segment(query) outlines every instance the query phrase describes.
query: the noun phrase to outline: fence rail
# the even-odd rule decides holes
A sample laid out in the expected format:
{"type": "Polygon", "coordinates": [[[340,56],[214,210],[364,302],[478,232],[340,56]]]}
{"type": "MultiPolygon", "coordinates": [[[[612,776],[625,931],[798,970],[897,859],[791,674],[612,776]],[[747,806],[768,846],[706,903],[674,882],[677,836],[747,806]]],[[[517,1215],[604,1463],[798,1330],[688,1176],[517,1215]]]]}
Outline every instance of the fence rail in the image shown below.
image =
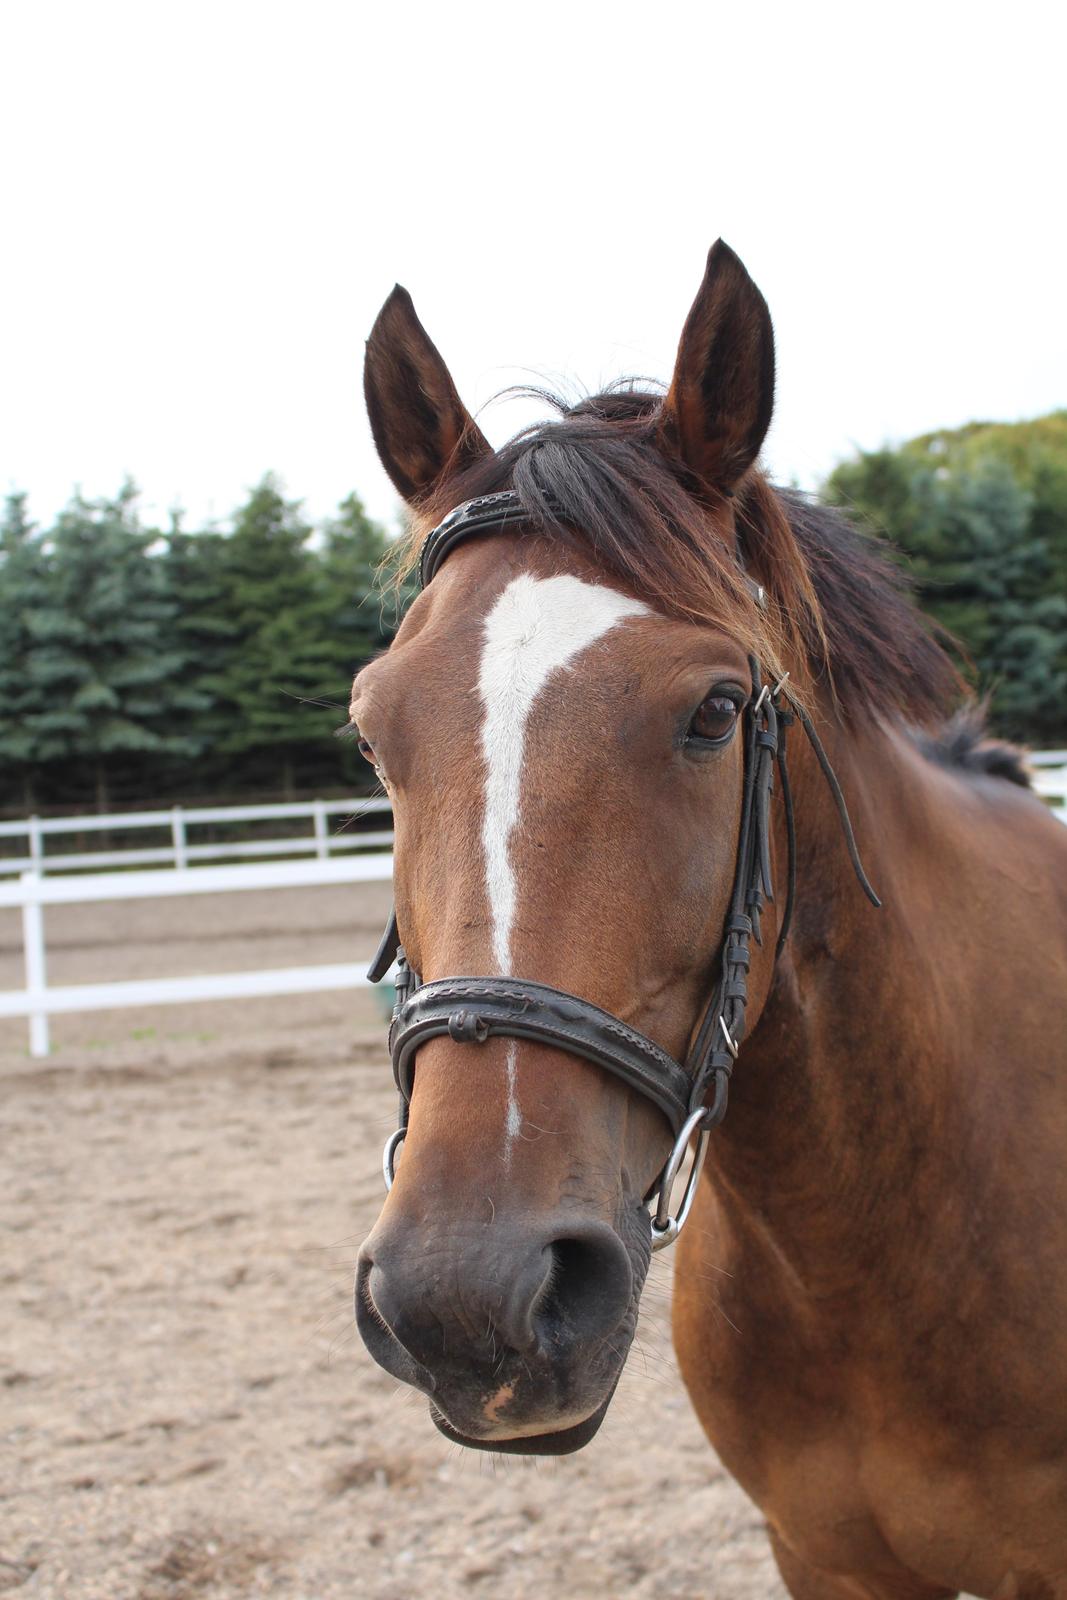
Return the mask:
{"type": "Polygon", "coordinates": [[[1028,759],[1031,770],[1031,779],[1035,792],[1048,802],[1062,821],[1067,822],[1067,750],[1031,752],[1028,759]]]}
{"type": "Polygon", "coordinates": [[[330,818],[342,817],[354,823],[369,815],[390,814],[391,804],[386,798],[349,798],[240,806],[183,808],[104,815],[93,814],[55,818],[30,817],[0,823],[0,839],[26,839],[26,855],[0,857],[0,875],[12,875],[30,870],[47,873],[169,863],[178,871],[198,861],[246,857],[310,854],[328,861],[334,853],[392,844],[392,831],[330,830],[330,818]],[[131,849],[48,854],[46,840],[59,836],[146,830],[169,832],[170,844],[131,849]],[[311,820],[311,835],[196,843],[189,842],[189,830],[207,826],[285,820],[311,820]]]}
{"type": "Polygon", "coordinates": [[[0,907],[21,907],[25,970],[25,988],[0,993],[0,1018],[28,1016],[31,1054],[39,1058],[49,1053],[49,1018],[52,1014],[220,999],[313,992],[365,985],[367,968],[363,962],[78,985],[48,986],[44,910],[47,905],[164,897],[390,880],[392,873],[392,855],[380,853],[321,862],[302,861],[149,872],[125,872],[46,877],[38,872],[25,872],[17,882],[0,884],[0,907]]]}
{"type": "MultiPolygon", "coordinates": [[[[28,837],[29,857],[0,859],[0,873],[21,872],[17,881],[0,881],[0,907],[22,908],[25,988],[0,993],[0,1018],[29,1017],[31,1054],[41,1057],[49,1052],[49,1016],[58,1013],[350,988],[366,984],[366,964],[349,963],[81,985],[48,986],[44,910],[48,905],[388,880],[392,873],[392,854],[336,855],[332,852],[392,844],[392,831],[330,834],[328,818],[340,815],[356,818],[390,811],[389,800],[374,798],[236,807],[183,808],[105,817],[30,818],[0,824],[0,837],[28,837]],[[49,835],[163,827],[172,833],[169,846],[136,850],[46,856],[43,840],[49,835]],[[311,837],[259,839],[232,843],[189,844],[189,826],[309,818],[313,825],[311,837]],[[193,866],[197,862],[225,856],[275,856],[313,854],[314,860],[276,861],[237,866],[193,866]],[[75,872],[76,868],[141,867],[167,862],[170,870],[75,872]]],[[[1035,789],[1067,824],[1067,750],[1034,753],[1030,758],[1035,789]]]]}
{"type": "MultiPolygon", "coordinates": [[[[0,857],[0,878],[29,871],[48,873],[164,865],[181,870],[201,861],[309,855],[327,861],[337,853],[391,846],[393,837],[391,828],[369,831],[330,828],[330,818],[342,817],[353,824],[368,816],[391,814],[391,803],[384,797],[349,797],[340,799],[254,805],[185,808],[179,805],[168,809],[107,815],[92,814],[54,818],[29,817],[0,823],[0,840],[23,838],[28,842],[26,855],[0,857]],[[170,835],[170,843],[111,851],[48,852],[45,841],[62,836],[136,831],[159,830],[170,835]],[[311,821],[310,834],[236,840],[190,841],[189,831],[208,826],[299,820],[311,821]]],[[[1033,787],[1067,822],[1067,749],[1029,753],[1033,787]]]]}

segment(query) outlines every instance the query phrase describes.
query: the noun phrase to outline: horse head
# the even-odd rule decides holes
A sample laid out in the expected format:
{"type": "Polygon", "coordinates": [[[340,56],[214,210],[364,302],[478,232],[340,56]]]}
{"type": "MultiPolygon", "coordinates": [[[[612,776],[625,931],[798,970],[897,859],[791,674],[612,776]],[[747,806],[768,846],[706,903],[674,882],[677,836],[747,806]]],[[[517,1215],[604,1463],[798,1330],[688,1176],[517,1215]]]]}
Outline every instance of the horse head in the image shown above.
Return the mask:
{"type": "MultiPolygon", "coordinates": [[[[464,407],[444,363],[399,287],[385,304],[368,343],[365,393],[383,465],[413,511],[416,540],[462,505],[477,525],[442,547],[390,650],[356,677],[351,719],[394,804],[396,919],[407,962],[429,989],[457,974],[439,1029],[425,1033],[408,1062],[409,1114],[394,1184],[360,1256],[356,1303],[361,1334],[378,1362],[429,1395],[435,1422],[451,1438],[486,1449],[556,1453],[580,1447],[599,1427],[627,1356],[653,1243],[647,1202],[675,1142],[680,1120],[641,1087],[640,1071],[611,1073],[581,1041],[597,1025],[609,1051],[613,1025],[633,1055],[685,1060],[706,1013],[735,889],[746,777],[745,716],[760,688],[753,675],[783,673],[777,605],[766,605],[758,565],[769,553],[747,551],[740,506],[772,413],[773,337],[766,305],[735,254],[720,242],[712,249],[666,394],[624,388],[589,400],[494,452],[464,407]],[[529,1016],[542,992],[578,998],[552,1011],[557,1032],[479,1029],[478,992],[529,1016]]],[[[766,997],[779,912],[768,906],[762,946],[745,947],[743,984],[750,1028],[766,997]]],[[[783,543],[786,570],[776,577],[803,609],[805,577],[783,543]]],[[[724,1022],[715,1060],[737,1046],[724,1022]]]]}

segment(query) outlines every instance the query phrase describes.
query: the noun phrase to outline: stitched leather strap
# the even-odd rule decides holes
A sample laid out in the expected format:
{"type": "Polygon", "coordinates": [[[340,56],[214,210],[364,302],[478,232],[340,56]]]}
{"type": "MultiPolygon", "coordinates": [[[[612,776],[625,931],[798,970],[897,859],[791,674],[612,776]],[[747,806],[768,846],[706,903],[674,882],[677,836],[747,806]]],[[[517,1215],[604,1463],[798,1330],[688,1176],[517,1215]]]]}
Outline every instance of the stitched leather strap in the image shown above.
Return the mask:
{"type": "Polygon", "coordinates": [[[411,1100],[416,1051],[430,1038],[447,1035],[458,1042],[478,1044],[493,1036],[526,1038],[582,1057],[613,1073],[656,1104],[667,1119],[676,1138],[688,1115],[691,1085],[686,1070],[654,1042],[616,1017],[583,999],[533,981],[512,978],[468,977],[436,980],[420,987],[397,1008],[389,1036],[395,1078],[403,1100],[411,1100]]]}
{"type": "Polygon", "coordinates": [[[376,983],[383,979],[397,957],[400,949],[400,940],[395,909],[390,912],[390,917],[376,952],[368,967],[367,976],[369,982],[376,983]]]}
{"type": "Polygon", "coordinates": [[[770,806],[776,761],[783,771],[786,727],[792,716],[779,710],[776,693],[763,688],[759,663],[750,657],[753,691],[745,713],[745,744],[742,810],[734,882],[721,951],[719,979],[691,1048],[687,1062],[693,1111],[705,1103],[710,1088],[714,1088],[706,1124],[713,1127],[725,1115],[732,1070],[745,1034],[752,938],[761,943],[761,913],[766,900],[774,900],[770,855],[770,806]]]}
{"type": "Polygon", "coordinates": [[[419,560],[420,586],[426,588],[454,546],[481,532],[506,530],[511,525],[530,526],[532,519],[515,491],[507,490],[478,497],[460,505],[432,530],[423,543],[419,560]]]}
{"type": "MultiPolygon", "coordinates": [[[[420,588],[425,589],[453,549],[468,538],[484,532],[495,532],[517,526],[529,527],[534,524],[533,515],[525,508],[516,490],[505,490],[472,499],[456,507],[426,537],[421,548],[419,559],[420,588]]],[[[766,603],[765,590],[749,576],[741,564],[742,576],[756,603],[762,610],[766,603]]]]}

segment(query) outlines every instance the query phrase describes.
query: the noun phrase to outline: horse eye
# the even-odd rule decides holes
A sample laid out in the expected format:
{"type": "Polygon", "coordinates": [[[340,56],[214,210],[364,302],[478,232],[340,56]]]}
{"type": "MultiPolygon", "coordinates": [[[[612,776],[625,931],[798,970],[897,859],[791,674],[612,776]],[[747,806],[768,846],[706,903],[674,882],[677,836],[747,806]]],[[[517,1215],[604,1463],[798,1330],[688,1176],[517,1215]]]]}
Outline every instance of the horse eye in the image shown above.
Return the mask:
{"type": "Polygon", "coordinates": [[[358,741],[357,747],[363,758],[373,765],[377,766],[377,757],[369,741],[362,737],[358,741]]]}
{"type": "Polygon", "coordinates": [[[688,737],[710,743],[723,743],[733,733],[740,709],[734,699],[721,693],[708,696],[698,709],[690,725],[688,737]]]}

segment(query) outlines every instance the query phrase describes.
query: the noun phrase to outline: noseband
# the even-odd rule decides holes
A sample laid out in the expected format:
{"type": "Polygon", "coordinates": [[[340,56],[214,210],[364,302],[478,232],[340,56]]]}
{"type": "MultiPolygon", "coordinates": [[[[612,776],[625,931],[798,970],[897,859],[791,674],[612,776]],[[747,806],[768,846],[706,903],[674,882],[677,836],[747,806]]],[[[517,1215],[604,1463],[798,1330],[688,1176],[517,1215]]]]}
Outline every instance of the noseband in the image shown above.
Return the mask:
{"type": "MultiPolygon", "coordinates": [[[[540,983],[513,977],[452,977],[423,984],[405,960],[394,913],[367,976],[377,983],[397,961],[396,1002],[388,1038],[394,1075],[401,1099],[399,1126],[387,1143],[383,1158],[384,1182],[391,1188],[395,1158],[405,1137],[417,1052],[430,1039],[446,1035],[459,1044],[481,1044],[493,1036],[528,1039],[583,1058],[608,1071],[656,1105],[668,1121],[675,1141],[672,1153],[645,1200],[656,1203],[651,1225],[653,1250],[675,1240],[692,1204],[709,1134],[726,1113],[731,1075],[745,1034],[751,939],[761,944],[761,912],[775,897],[770,852],[771,801],[776,767],[780,776],[787,835],[786,899],[776,945],[776,959],[789,932],[796,886],[795,831],[786,755],[786,731],[795,720],[801,722],[830,787],[856,877],[875,907],[880,904],[863,871],[840,786],[807,714],[788,693],[785,676],[774,685],[764,681],[758,663],[750,657],[753,691],[743,710],[744,780],[735,874],[719,960],[719,977],[683,1065],[633,1027],[584,999],[540,983]],[[670,1212],[674,1183],[694,1134],[699,1135],[695,1157],[677,1213],[670,1212]]],[[[425,589],[454,547],[472,536],[530,526],[535,522],[514,491],[503,491],[462,503],[427,536],[420,557],[420,585],[425,589]]],[[[763,589],[752,585],[757,603],[763,605],[763,589]]]]}

